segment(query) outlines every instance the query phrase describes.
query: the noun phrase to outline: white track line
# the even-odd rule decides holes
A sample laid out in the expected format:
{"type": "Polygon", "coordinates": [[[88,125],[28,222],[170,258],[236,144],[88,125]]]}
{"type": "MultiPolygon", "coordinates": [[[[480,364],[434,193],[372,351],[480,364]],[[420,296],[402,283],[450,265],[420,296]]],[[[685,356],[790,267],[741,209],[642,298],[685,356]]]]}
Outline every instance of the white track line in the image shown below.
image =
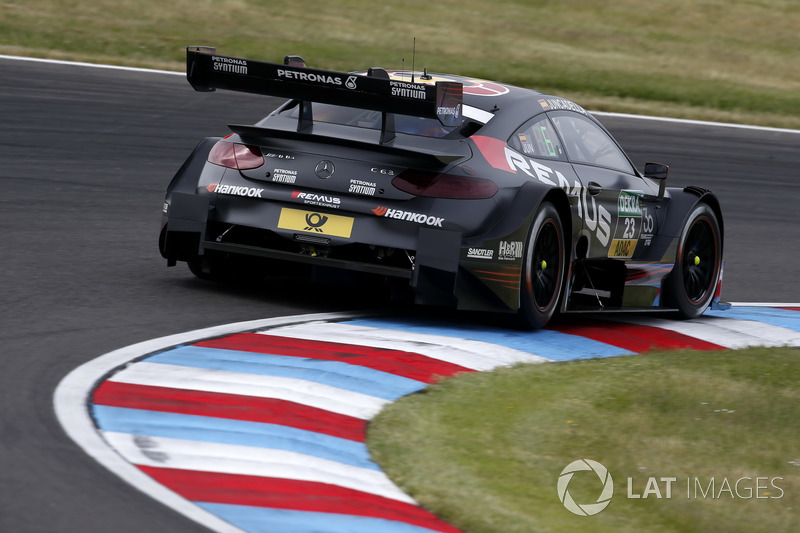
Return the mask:
{"type": "MultiPolygon", "coordinates": [[[[682,119],[633,114],[590,111],[593,115],[666,122],[693,125],[702,125],[716,127],[732,128],[775,132],[800,134],[800,130],[766,127],[751,125],[682,119]]],[[[47,63],[53,64],[119,70],[134,72],[153,73],[172,75],[186,75],[182,72],[141,68],[61,60],[5,55],[0,55],[0,59],[47,63]]]]}
{"type": "Polygon", "coordinates": [[[259,320],[217,326],[149,340],[110,352],[86,363],[72,371],[59,383],[52,400],[57,418],[67,434],[88,454],[109,470],[142,492],[198,523],[220,533],[244,533],[243,531],[173,492],[146,475],[109,446],[97,430],[86,404],[94,387],[110,373],[134,360],[154,352],[201,339],[221,336],[246,331],[286,325],[312,320],[334,320],[360,316],[346,313],[331,313],[259,320]]]}

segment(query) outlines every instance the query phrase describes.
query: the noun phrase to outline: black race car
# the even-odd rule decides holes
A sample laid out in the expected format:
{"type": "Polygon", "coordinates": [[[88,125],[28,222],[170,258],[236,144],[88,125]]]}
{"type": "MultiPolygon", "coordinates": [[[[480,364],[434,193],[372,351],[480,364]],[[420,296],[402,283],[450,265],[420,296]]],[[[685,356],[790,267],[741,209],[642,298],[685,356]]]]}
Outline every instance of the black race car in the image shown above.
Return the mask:
{"type": "Polygon", "coordinates": [[[461,309],[515,313],[532,328],[543,327],[555,312],[640,311],[675,311],[681,318],[694,318],[719,299],[724,231],[720,204],[712,192],[698,187],[666,188],[668,166],[649,162],[640,173],[602,125],[585,110],[569,100],[518,87],[460,76],[370,68],[366,71],[348,73],[311,69],[299,56],[287,56],[282,64],[220,56],[210,47],[187,48],[187,78],[196,91],[227,89],[290,98],[287,102],[253,125],[231,125],[232,135],[202,140],[167,186],[159,250],[170,266],[184,260],[199,278],[218,278],[250,269],[259,272],[273,264],[306,263],[317,269],[349,270],[383,277],[411,289],[417,303],[455,306],[461,309]]]}

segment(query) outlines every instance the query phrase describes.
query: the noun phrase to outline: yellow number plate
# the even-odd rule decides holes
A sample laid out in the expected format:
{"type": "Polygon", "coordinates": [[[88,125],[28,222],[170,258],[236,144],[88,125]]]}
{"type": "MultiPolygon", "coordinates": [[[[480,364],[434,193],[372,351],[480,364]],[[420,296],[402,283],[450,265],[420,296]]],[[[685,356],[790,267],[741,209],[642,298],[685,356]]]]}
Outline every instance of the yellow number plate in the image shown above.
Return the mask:
{"type": "Polygon", "coordinates": [[[350,238],[354,219],[349,217],[314,212],[283,208],[281,212],[278,224],[279,228],[284,229],[307,232],[314,234],[334,236],[350,238]]]}

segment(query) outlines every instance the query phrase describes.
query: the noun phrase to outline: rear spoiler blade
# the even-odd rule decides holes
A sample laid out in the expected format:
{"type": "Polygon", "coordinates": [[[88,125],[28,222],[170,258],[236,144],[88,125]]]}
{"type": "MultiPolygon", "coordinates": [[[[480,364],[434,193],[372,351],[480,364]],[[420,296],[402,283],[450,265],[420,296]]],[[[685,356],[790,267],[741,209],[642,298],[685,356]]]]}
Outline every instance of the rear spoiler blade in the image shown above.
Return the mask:
{"type": "Polygon", "coordinates": [[[313,102],[317,102],[399,114],[438,119],[445,126],[459,126],[462,121],[463,85],[458,82],[437,82],[433,85],[392,80],[380,77],[368,76],[257,61],[217,55],[215,48],[198,46],[187,47],[187,80],[196,91],[203,92],[225,89],[313,102]]]}
{"type": "Polygon", "coordinates": [[[471,153],[465,152],[467,144],[454,144],[454,151],[441,151],[426,145],[408,146],[387,145],[383,144],[377,145],[366,141],[339,137],[331,137],[294,131],[278,129],[252,125],[231,124],[227,126],[235,133],[245,138],[251,138],[257,143],[266,138],[279,139],[294,141],[320,142],[322,140],[327,144],[358,147],[365,146],[372,150],[379,150],[385,153],[408,158],[416,158],[430,163],[443,164],[448,164],[463,158],[468,157],[471,153]]]}

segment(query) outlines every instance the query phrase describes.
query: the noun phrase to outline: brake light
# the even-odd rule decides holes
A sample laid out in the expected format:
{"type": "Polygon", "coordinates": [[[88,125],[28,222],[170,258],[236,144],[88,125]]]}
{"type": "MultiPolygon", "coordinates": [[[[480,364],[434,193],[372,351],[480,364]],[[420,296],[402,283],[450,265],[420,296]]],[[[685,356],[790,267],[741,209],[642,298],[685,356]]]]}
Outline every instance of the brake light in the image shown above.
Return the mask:
{"type": "Polygon", "coordinates": [[[264,164],[264,159],[259,148],[238,143],[233,143],[222,140],[215,144],[208,156],[208,162],[232,169],[245,170],[257,168],[264,164]]]}
{"type": "Polygon", "coordinates": [[[458,176],[413,170],[406,170],[392,180],[392,184],[398,189],[417,196],[437,198],[460,199],[489,199],[497,193],[499,187],[492,181],[487,179],[464,176],[458,176]]]}

